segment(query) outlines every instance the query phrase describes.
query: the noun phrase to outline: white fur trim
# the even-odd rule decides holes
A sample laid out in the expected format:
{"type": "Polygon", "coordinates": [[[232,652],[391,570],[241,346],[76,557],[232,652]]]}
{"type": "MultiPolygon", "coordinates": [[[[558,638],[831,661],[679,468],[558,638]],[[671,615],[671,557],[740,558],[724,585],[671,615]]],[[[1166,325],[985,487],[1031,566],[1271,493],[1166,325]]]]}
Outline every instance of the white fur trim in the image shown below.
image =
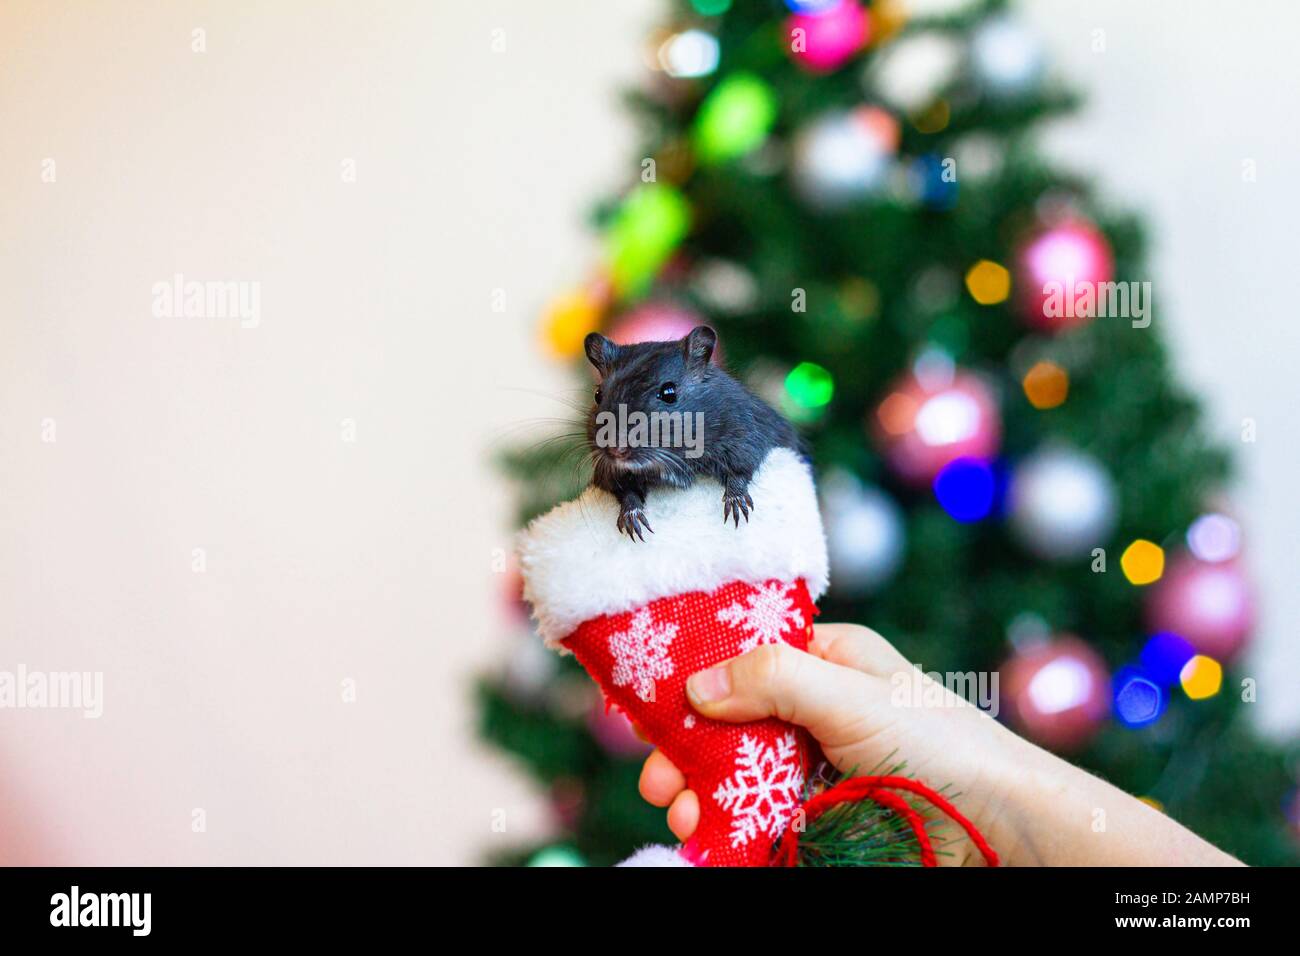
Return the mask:
{"type": "Polygon", "coordinates": [[[542,638],[554,648],[583,622],[604,615],[634,610],[656,599],[696,591],[711,591],[731,581],[805,580],[814,601],[824,593],[829,580],[826,547],[813,479],[808,465],[792,450],[780,448],[771,451],[748,485],[754,504],[749,521],[722,523],[722,488],[714,480],[700,480],[687,489],[652,488],[645,510],[654,534],[646,533],[644,541],[632,541],[616,529],[618,505],[613,496],[594,487],[536,519],[520,536],[519,552],[527,599],[532,605],[542,638]]]}
{"type": "Polygon", "coordinates": [[[662,845],[651,844],[641,848],[625,860],[617,864],[616,867],[637,868],[693,867],[691,863],[683,857],[677,849],[662,845]]]}

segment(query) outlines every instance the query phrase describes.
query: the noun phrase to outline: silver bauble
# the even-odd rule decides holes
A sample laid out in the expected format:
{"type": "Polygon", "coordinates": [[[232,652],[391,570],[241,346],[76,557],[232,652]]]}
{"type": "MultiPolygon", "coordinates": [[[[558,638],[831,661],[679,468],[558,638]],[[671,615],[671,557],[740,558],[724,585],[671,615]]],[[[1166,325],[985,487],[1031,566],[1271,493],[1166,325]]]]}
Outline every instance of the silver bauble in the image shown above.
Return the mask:
{"type": "Polygon", "coordinates": [[[1041,41],[1025,24],[1010,16],[998,16],[990,19],[977,28],[972,37],[970,52],[972,70],[984,88],[995,97],[1009,98],[1024,94],[1039,81],[1044,71],[1045,60],[1041,41]]]}
{"type": "Polygon", "coordinates": [[[797,135],[794,146],[792,174],[796,190],[809,204],[821,208],[836,208],[853,202],[876,191],[884,184],[893,160],[892,154],[868,125],[860,121],[850,113],[833,113],[815,120],[797,135]]]}
{"type": "Polygon", "coordinates": [[[1087,555],[1095,548],[1104,546],[1115,526],[1117,507],[1115,486],[1104,467],[1089,455],[1068,448],[1048,448],[1036,452],[1024,460],[1014,472],[1008,499],[1010,525],[1017,538],[1027,550],[1040,557],[1053,560],[1066,560],[1087,555]]]}
{"type": "Polygon", "coordinates": [[[861,485],[846,472],[833,472],[821,481],[822,511],[827,540],[832,593],[847,596],[869,593],[888,581],[898,569],[904,553],[905,533],[901,510],[889,495],[874,487],[861,485]]]}

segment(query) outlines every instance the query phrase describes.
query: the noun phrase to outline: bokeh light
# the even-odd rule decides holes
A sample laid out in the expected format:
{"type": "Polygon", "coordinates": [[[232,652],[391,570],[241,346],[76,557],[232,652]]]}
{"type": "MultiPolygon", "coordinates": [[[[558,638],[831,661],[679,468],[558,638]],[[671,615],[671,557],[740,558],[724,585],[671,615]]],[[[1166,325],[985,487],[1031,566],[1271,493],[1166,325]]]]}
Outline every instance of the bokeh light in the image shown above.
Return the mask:
{"type": "Polygon", "coordinates": [[[830,403],[834,390],[834,383],[831,374],[824,368],[812,362],[803,362],[790,371],[785,380],[785,389],[790,399],[800,407],[810,410],[820,409],[830,403]]]}
{"type": "Polygon", "coordinates": [[[916,360],[912,371],[896,379],[874,412],[873,437],[891,467],[902,479],[919,486],[929,486],[942,468],[957,458],[968,457],[992,460],[998,453],[1002,429],[995,395],[979,375],[954,369],[951,358],[937,349],[926,349],[916,360]]]}
{"type": "Polygon", "coordinates": [[[1197,653],[1191,643],[1179,635],[1171,632],[1161,632],[1150,637],[1144,646],[1140,656],[1142,667],[1151,677],[1166,686],[1178,683],[1184,667],[1197,653]]]}
{"type": "Polygon", "coordinates": [[[1034,274],[1055,277],[1058,281],[1067,284],[1077,279],[1085,280],[1091,276],[1094,265],[1095,254],[1088,243],[1082,241],[1079,234],[1067,228],[1062,228],[1045,233],[1028,250],[1026,255],[1034,274]]]}
{"type": "Polygon", "coordinates": [[[870,6],[872,22],[872,35],[869,42],[878,45],[896,34],[907,22],[909,15],[908,0],[873,0],[870,6]]]}
{"type": "Polygon", "coordinates": [[[871,320],[879,313],[881,298],[880,291],[877,285],[866,278],[858,277],[850,277],[842,283],[837,293],[836,302],[843,315],[852,322],[862,322],[871,320]]]}
{"type": "Polygon", "coordinates": [[[1229,661],[1242,650],[1254,629],[1257,611],[1253,590],[1241,564],[1236,561],[1213,563],[1201,561],[1184,552],[1173,558],[1147,600],[1145,611],[1146,622],[1153,631],[1172,631],[1186,638],[1199,651],[1222,661],[1229,661]]]}
{"type": "Polygon", "coordinates": [[[912,371],[918,384],[926,391],[938,391],[949,388],[953,383],[956,375],[956,364],[951,355],[945,349],[934,347],[925,347],[912,362],[912,371]]]}
{"type": "Polygon", "coordinates": [[[1029,89],[1038,81],[1045,64],[1042,43],[1020,19],[1005,15],[989,17],[976,31],[971,42],[971,57],[975,72],[991,92],[1001,96],[1018,95],[1029,89]]]}
{"type": "Polygon", "coordinates": [[[1136,727],[1148,725],[1157,720],[1163,712],[1166,702],[1166,696],[1158,684],[1142,673],[1133,668],[1124,668],[1116,675],[1114,683],[1114,710],[1117,717],[1125,726],[1136,727]]]}
{"type": "Polygon", "coordinates": [[[530,858],[527,864],[528,867],[582,867],[586,865],[582,857],[573,848],[561,846],[554,846],[543,849],[530,858]]]}
{"type": "Polygon", "coordinates": [[[1027,685],[1026,694],[1035,709],[1040,713],[1049,715],[1062,713],[1085,704],[1092,696],[1095,676],[1093,671],[1086,662],[1074,657],[1066,655],[1052,660],[1037,671],[1027,685]]]}
{"type": "Polygon", "coordinates": [[[951,118],[951,107],[947,100],[939,99],[911,116],[912,122],[918,132],[929,135],[938,133],[947,127],[951,118]]]}
{"type": "Polygon", "coordinates": [[[816,14],[827,11],[839,4],[842,0],[785,0],[785,5],[794,13],[816,14]]]}
{"type": "Polygon", "coordinates": [[[877,411],[877,417],[883,430],[889,435],[894,436],[904,435],[912,429],[919,405],[913,397],[902,392],[893,392],[882,401],[877,411]]]}
{"type": "Polygon", "coordinates": [[[993,507],[996,491],[996,481],[992,467],[985,461],[974,458],[958,458],[946,465],[934,479],[933,490],[940,504],[950,516],[959,521],[966,523],[979,521],[988,516],[993,507]]]}
{"type": "Polygon", "coordinates": [[[1015,275],[1019,304],[1027,321],[1044,330],[1055,332],[1090,321],[1096,310],[1074,309],[1076,292],[1110,281],[1114,273],[1113,254],[1106,239],[1095,226],[1083,219],[1056,225],[1036,235],[1017,253],[1015,275]]]}
{"type": "Polygon", "coordinates": [[[542,325],[542,332],[544,343],[549,353],[558,358],[567,359],[581,355],[585,335],[597,328],[602,312],[602,304],[594,293],[586,288],[575,288],[563,293],[550,302],[546,308],[542,325]]]}
{"type": "Polygon", "coordinates": [[[959,184],[950,166],[950,160],[937,154],[930,153],[916,158],[912,165],[912,174],[915,193],[922,203],[931,209],[944,210],[953,208],[956,204],[958,197],[959,184]]]}
{"type": "Polygon", "coordinates": [[[927,399],[916,412],[914,424],[918,436],[926,445],[937,446],[955,444],[971,437],[980,429],[981,411],[973,397],[961,391],[951,390],[942,392],[927,399]]]}
{"type": "Polygon", "coordinates": [[[869,132],[875,141],[885,150],[891,153],[897,151],[901,137],[899,121],[885,109],[875,106],[863,106],[853,112],[854,120],[869,132]]]}
{"type": "Polygon", "coordinates": [[[1221,664],[1212,658],[1204,655],[1196,655],[1184,664],[1180,677],[1181,686],[1188,697],[1194,700],[1206,699],[1217,694],[1222,687],[1223,673],[1221,664]]]}
{"type": "Polygon", "coordinates": [[[1160,579],[1164,569],[1164,550],[1147,539],[1136,539],[1126,549],[1121,558],[1121,567],[1125,576],[1130,583],[1139,586],[1148,585],[1160,579]]]}
{"type": "Polygon", "coordinates": [[[619,207],[607,232],[606,243],[610,274],[616,290],[621,295],[635,294],[643,290],[671,255],[690,228],[691,205],[678,190],[665,184],[652,183],[643,185],[632,191],[619,207]]]}
{"type": "Polygon", "coordinates": [[[1201,516],[1190,527],[1186,536],[1189,549],[1199,560],[1215,563],[1231,560],[1238,555],[1240,548],[1240,529],[1237,522],[1224,515],[1214,513],[1201,516]]]}
{"type": "Polygon", "coordinates": [[[1069,377],[1064,368],[1054,362],[1043,360],[1034,364],[1025,375],[1022,383],[1025,395],[1033,407],[1040,410],[1045,410],[1057,407],[1064,403],[1068,395],[1069,387],[1069,377]]]}
{"type": "Polygon", "coordinates": [[[717,84],[700,106],[693,129],[694,144],[701,163],[719,163],[740,157],[761,145],[766,138],[777,115],[777,97],[770,85],[754,74],[742,72],[730,75],[717,84]]]}
{"type": "Polygon", "coordinates": [[[710,74],[716,70],[720,55],[719,43],[716,37],[704,30],[692,29],[674,35],[664,42],[658,51],[658,60],[665,72],[676,78],[695,78],[710,74]]]}
{"type": "Polygon", "coordinates": [[[816,73],[825,73],[838,69],[850,60],[868,41],[870,34],[870,14],[855,0],[837,0],[831,3],[815,3],[813,9],[794,12],[787,20],[784,28],[787,51],[804,69],[816,73]]]}
{"type": "Polygon", "coordinates": [[[993,305],[1003,302],[1009,297],[1011,289],[1011,273],[1003,266],[990,260],[980,260],[969,269],[965,278],[966,287],[974,300],[981,305],[993,305]]]}

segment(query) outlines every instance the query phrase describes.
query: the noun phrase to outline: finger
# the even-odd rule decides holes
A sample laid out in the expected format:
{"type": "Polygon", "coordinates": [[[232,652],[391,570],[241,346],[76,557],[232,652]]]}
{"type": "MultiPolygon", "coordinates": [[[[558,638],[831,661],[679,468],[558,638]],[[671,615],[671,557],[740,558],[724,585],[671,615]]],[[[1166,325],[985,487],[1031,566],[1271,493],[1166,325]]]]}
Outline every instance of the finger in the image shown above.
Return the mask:
{"type": "Polygon", "coordinates": [[[689,840],[697,828],[699,823],[700,811],[698,799],[695,793],[690,790],[683,790],[673,802],[668,811],[667,822],[670,829],[677,838],[683,843],[689,840]]]}
{"type": "Polygon", "coordinates": [[[824,660],[879,677],[887,677],[901,670],[911,670],[912,664],[877,632],[863,626],[846,624],[823,624],[814,626],[814,636],[808,647],[808,651],[824,660]]]}
{"type": "Polygon", "coordinates": [[[658,807],[668,807],[686,787],[685,778],[676,767],[660,750],[655,749],[644,763],[639,781],[639,790],[643,798],[652,805],[658,807]]]}
{"type": "Polygon", "coordinates": [[[861,738],[864,717],[888,705],[889,686],[862,673],[781,644],[763,645],[743,655],[691,676],[686,687],[692,706],[705,716],[731,722],[745,722],[772,716],[807,728],[824,746],[836,746],[861,738]]]}

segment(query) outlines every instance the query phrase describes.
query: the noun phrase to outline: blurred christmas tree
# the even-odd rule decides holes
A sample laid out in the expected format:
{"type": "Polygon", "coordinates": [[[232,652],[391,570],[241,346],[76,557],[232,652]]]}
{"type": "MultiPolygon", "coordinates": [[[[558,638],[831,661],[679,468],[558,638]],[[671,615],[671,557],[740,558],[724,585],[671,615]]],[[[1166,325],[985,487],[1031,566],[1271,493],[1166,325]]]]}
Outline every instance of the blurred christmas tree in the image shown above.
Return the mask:
{"type": "MultiPolygon", "coordinates": [[[[1228,457],[1201,432],[1197,403],[1173,382],[1144,272],[1140,223],[1100,206],[1089,183],[1046,167],[1030,133],[1077,102],[1050,77],[1038,41],[1001,1],[907,3],[902,0],[678,0],[667,27],[650,39],[657,70],[631,103],[645,124],[638,180],[598,214],[607,252],[597,279],[558,298],[544,318],[548,347],[578,366],[583,334],[599,326],[618,343],[677,337],[704,321],[719,330],[727,364],[804,429],[818,469],[832,559],[832,588],[821,619],[867,622],[929,671],[997,673],[1001,715],[1020,731],[1158,806],[1228,851],[1256,864],[1296,863],[1294,754],[1256,738],[1247,719],[1254,684],[1233,668],[1254,624],[1251,592],[1241,570],[1237,524],[1215,507],[1228,475],[1228,457]]],[[[483,734],[518,757],[552,789],[561,835],[550,848],[520,847],[500,860],[609,864],[648,840],[669,840],[661,812],[641,802],[635,787],[644,748],[571,659],[558,660],[525,635],[504,676],[480,686],[483,734]]],[[[579,491],[581,451],[570,434],[506,456],[508,468],[521,479],[523,521],[579,491]]]]}

